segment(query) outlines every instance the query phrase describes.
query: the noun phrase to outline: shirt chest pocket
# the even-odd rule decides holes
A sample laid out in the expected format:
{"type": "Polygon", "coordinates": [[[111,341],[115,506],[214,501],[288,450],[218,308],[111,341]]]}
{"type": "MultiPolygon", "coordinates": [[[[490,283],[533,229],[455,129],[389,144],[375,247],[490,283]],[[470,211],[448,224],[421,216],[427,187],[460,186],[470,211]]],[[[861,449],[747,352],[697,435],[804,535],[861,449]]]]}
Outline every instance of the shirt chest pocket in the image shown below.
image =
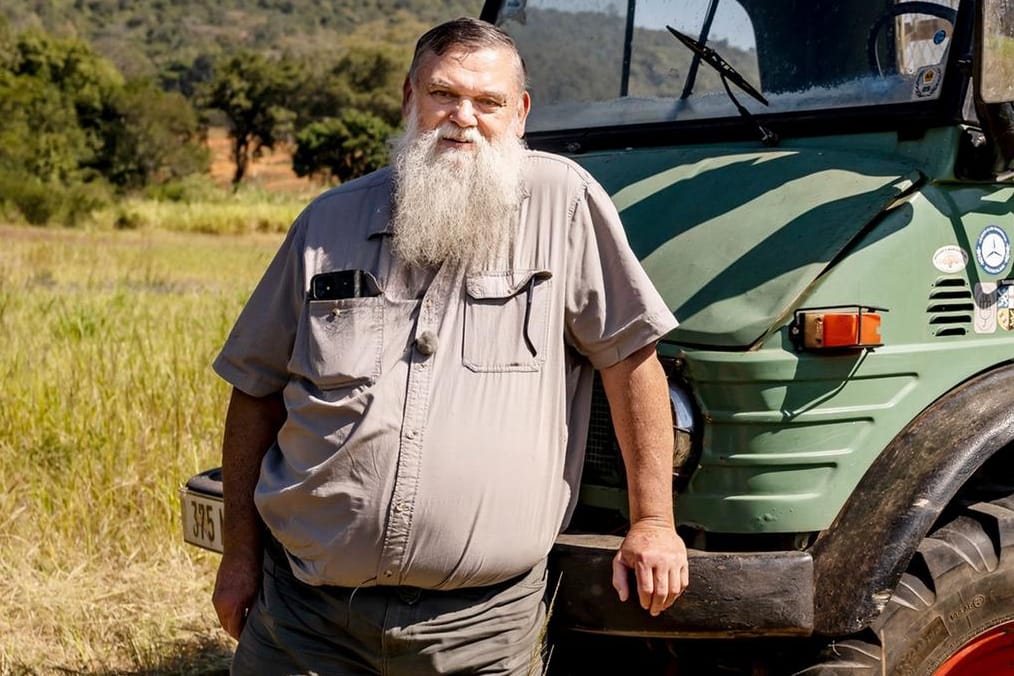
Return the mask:
{"type": "Polygon", "coordinates": [[[466,289],[463,346],[463,364],[471,370],[478,372],[522,371],[539,371],[545,360],[549,326],[549,311],[551,304],[551,272],[544,270],[488,272],[471,274],[466,277],[466,289]]]}
{"type": "Polygon", "coordinates": [[[331,389],[361,384],[371,384],[380,376],[383,341],[384,297],[376,296],[330,300],[308,301],[307,307],[293,354],[294,370],[310,380],[321,389],[331,389]]]}

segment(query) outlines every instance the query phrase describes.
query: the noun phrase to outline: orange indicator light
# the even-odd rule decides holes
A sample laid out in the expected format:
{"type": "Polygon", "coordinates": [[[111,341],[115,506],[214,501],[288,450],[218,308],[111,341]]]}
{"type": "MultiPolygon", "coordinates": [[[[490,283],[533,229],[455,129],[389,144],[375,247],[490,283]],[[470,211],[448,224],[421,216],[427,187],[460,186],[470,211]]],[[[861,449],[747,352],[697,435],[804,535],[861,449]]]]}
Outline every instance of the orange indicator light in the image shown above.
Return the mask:
{"type": "Polygon", "coordinates": [[[806,311],[798,313],[795,331],[802,331],[802,346],[806,349],[840,349],[876,347],[883,344],[880,336],[881,317],[879,312],[856,309],[836,309],[832,311],[806,311]]]}

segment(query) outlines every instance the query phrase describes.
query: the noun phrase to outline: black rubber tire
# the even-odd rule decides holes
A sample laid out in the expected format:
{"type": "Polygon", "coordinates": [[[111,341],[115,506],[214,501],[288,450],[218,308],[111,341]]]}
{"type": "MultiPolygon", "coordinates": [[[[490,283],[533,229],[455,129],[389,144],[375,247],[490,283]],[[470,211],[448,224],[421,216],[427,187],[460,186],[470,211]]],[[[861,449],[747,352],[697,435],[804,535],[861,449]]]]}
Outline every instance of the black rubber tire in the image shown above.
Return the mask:
{"type": "Polygon", "coordinates": [[[1014,494],[988,502],[981,502],[961,508],[953,519],[933,532],[924,540],[881,615],[871,625],[867,640],[855,638],[829,644],[816,664],[797,672],[797,676],[847,676],[887,674],[891,676],[929,676],[964,644],[993,627],[1014,621],[1014,494]],[[886,669],[880,664],[886,654],[886,669]]]}

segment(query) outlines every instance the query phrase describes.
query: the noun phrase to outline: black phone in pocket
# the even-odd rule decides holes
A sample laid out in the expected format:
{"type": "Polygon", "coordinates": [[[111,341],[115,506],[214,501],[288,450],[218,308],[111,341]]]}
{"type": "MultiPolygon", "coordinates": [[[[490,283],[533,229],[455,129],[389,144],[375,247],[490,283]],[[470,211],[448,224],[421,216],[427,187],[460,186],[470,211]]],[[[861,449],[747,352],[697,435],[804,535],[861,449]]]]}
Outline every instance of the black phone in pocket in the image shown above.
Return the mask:
{"type": "Polygon", "coordinates": [[[334,300],[379,295],[379,290],[373,276],[363,270],[353,269],[319,273],[313,276],[310,283],[310,300],[334,300]]]}

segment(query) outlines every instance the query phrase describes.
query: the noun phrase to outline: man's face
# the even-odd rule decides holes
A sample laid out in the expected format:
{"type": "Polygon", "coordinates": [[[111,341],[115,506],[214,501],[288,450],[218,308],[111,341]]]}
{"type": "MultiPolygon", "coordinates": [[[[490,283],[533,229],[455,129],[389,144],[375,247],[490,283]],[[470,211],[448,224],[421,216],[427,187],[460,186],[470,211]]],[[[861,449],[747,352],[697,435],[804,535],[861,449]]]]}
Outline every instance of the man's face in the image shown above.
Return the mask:
{"type": "MultiPolygon", "coordinates": [[[[518,66],[513,54],[509,50],[488,48],[475,50],[452,48],[442,55],[429,54],[424,56],[417,70],[415,82],[406,81],[403,94],[403,115],[416,115],[419,132],[433,131],[445,125],[458,130],[475,130],[487,140],[493,142],[508,134],[519,138],[523,135],[530,102],[529,94],[519,88],[518,66]]],[[[464,135],[448,134],[439,139],[438,148],[442,150],[473,151],[476,145],[464,135]]]]}

